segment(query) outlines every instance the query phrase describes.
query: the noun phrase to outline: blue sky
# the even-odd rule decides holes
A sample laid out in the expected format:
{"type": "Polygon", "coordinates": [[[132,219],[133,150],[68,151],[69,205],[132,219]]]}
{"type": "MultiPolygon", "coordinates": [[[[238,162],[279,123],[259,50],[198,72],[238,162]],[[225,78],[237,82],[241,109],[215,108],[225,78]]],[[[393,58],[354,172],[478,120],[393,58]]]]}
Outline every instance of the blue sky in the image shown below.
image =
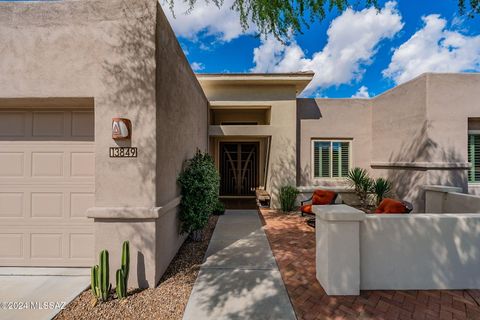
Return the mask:
{"type": "Polygon", "coordinates": [[[282,44],[272,36],[265,38],[255,37],[255,25],[245,32],[240,27],[237,14],[229,9],[230,0],[225,0],[225,6],[219,9],[200,0],[191,14],[183,14],[188,7],[180,0],[176,4],[174,19],[168,8],[164,9],[194,70],[199,73],[220,72],[288,72],[311,70],[316,71],[316,76],[303,96],[332,97],[375,96],[396,85],[409,80],[423,72],[480,72],[480,16],[472,19],[458,14],[457,0],[381,1],[381,12],[366,8],[352,8],[343,13],[331,12],[324,21],[315,22],[301,34],[294,35],[288,43],[282,44]]]}

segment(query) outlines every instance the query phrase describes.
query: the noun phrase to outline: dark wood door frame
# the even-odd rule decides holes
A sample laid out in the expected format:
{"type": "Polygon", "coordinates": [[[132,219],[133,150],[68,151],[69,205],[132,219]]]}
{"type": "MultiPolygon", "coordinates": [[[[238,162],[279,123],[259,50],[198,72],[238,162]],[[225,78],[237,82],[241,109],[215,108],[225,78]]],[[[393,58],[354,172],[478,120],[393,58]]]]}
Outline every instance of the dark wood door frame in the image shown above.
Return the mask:
{"type": "Polygon", "coordinates": [[[251,141],[226,141],[219,144],[220,171],[221,181],[220,196],[250,196],[254,195],[254,190],[259,184],[259,142],[251,141]]]}

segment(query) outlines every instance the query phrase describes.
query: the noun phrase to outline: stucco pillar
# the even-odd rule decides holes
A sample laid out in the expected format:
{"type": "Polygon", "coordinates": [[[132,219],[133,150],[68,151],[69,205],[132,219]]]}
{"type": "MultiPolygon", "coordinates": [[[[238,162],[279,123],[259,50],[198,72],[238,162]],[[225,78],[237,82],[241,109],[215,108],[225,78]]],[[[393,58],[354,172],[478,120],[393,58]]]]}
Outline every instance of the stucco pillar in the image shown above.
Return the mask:
{"type": "Polygon", "coordinates": [[[360,223],[365,219],[365,213],[357,209],[346,205],[341,204],[339,205],[332,205],[314,206],[313,210],[316,215],[316,277],[328,295],[358,295],[360,291],[360,223]]]}

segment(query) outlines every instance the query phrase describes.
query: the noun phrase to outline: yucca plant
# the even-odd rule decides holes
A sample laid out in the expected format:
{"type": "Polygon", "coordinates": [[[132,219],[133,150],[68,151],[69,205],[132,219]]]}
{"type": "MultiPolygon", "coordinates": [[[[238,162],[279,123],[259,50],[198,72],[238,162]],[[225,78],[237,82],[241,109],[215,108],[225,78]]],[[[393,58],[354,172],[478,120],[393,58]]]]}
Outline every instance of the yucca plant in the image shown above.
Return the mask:
{"type": "Polygon", "coordinates": [[[279,194],[279,198],[282,212],[290,212],[294,210],[295,209],[295,205],[296,199],[299,193],[298,189],[292,186],[287,185],[280,188],[279,194]]]}
{"type": "Polygon", "coordinates": [[[360,193],[362,188],[362,184],[364,184],[364,182],[368,177],[368,173],[365,169],[357,167],[355,167],[348,172],[348,176],[347,177],[350,184],[352,188],[354,188],[355,192],[358,194],[360,193]]]}
{"type": "Polygon", "coordinates": [[[370,191],[373,184],[371,179],[368,174],[367,170],[362,168],[356,167],[349,171],[347,178],[351,186],[354,190],[359,199],[362,206],[365,207],[368,194],[370,191]]]}
{"type": "Polygon", "coordinates": [[[375,194],[376,198],[376,204],[379,205],[382,200],[390,194],[392,187],[392,185],[390,181],[386,179],[382,178],[379,178],[374,181],[372,188],[372,192],[375,194]]]}
{"type": "Polygon", "coordinates": [[[372,192],[372,189],[374,185],[374,180],[367,176],[361,181],[360,186],[360,200],[362,207],[366,208],[369,203],[368,202],[368,194],[372,192]]]}

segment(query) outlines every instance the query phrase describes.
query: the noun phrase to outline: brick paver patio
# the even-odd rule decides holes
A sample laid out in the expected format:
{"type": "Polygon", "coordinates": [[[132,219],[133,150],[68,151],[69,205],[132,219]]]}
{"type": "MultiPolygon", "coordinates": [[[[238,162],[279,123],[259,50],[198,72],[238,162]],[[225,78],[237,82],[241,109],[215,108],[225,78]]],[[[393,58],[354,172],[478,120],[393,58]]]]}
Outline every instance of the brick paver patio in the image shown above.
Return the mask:
{"type": "Polygon", "coordinates": [[[305,224],[305,218],[295,214],[288,215],[271,210],[262,209],[261,213],[265,224],[264,228],[298,319],[426,319],[430,320],[445,319],[480,319],[480,290],[446,290],[412,291],[362,291],[360,296],[328,296],[317,281],[315,275],[315,234],[314,229],[305,224]]]}

